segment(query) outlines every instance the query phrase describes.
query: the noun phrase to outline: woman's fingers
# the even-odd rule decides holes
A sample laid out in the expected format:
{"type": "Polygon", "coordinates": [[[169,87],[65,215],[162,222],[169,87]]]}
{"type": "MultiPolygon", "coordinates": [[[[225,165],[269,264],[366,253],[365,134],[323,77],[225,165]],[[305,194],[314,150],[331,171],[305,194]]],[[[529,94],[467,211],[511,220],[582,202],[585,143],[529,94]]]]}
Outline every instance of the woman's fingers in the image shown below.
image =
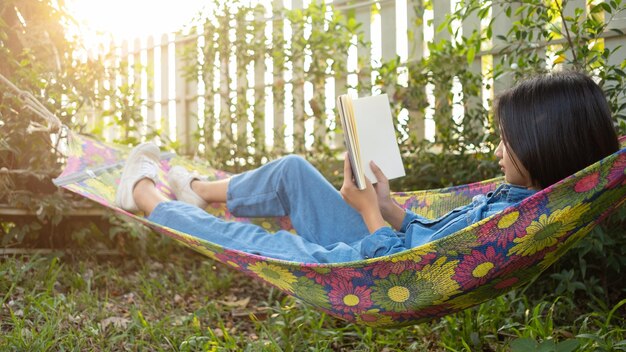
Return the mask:
{"type": "Polygon", "coordinates": [[[374,161],[370,161],[370,167],[374,174],[378,182],[388,182],[388,180],[387,178],[379,167],[375,163],[374,161]]]}
{"type": "Polygon", "coordinates": [[[351,166],[349,160],[348,154],[346,153],[345,152],[344,159],[344,175],[343,186],[346,187],[350,186],[354,184],[353,180],[353,176],[351,166]]]}
{"type": "Polygon", "coordinates": [[[344,179],[348,178],[352,179],[352,172],[350,164],[348,154],[347,156],[347,152],[344,156],[344,179]]]}

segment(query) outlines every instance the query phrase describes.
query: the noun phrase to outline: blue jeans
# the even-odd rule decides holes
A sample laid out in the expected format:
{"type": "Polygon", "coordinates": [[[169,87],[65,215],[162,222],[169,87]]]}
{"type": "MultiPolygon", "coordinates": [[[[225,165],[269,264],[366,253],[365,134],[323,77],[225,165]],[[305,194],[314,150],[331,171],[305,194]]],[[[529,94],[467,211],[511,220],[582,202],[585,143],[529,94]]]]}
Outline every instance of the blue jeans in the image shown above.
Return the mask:
{"type": "Polygon", "coordinates": [[[343,262],[363,259],[361,252],[361,242],[365,236],[369,236],[369,232],[360,214],[344,201],[338,191],[309,163],[301,157],[291,155],[271,162],[257,169],[232,177],[229,184],[226,204],[230,212],[236,216],[245,217],[262,217],[289,216],[298,236],[286,231],[269,232],[263,228],[253,224],[228,221],[218,218],[197,207],[177,201],[160,203],[147,218],[151,221],[220,245],[224,247],[284,260],[313,263],[343,262]]]}

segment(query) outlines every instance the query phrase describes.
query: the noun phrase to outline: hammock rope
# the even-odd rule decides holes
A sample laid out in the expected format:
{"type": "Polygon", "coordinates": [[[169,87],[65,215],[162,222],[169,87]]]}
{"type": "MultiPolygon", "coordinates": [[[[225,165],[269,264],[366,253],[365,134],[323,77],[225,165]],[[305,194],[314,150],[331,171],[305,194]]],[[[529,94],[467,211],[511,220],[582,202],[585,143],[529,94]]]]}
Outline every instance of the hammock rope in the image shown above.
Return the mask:
{"type": "Polygon", "coordinates": [[[67,128],[60,120],[58,117],[53,114],[38,100],[29,92],[20,89],[4,76],[0,73],[0,81],[10,88],[22,103],[26,109],[38,116],[47,122],[47,127],[41,124],[33,121],[30,122],[27,132],[31,133],[36,132],[47,132],[51,133],[59,131],[63,128],[67,128]]]}
{"type": "MultiPolygon", "coordinates": [[[[392,255],[353,262],[326,264],[289,262],[229,249],[151,222],[140,216],[126,212],[114,205],[115,192],[129,148],[109,144],[69,132],[66,167],[55,183],[59,186],[90,199],[146,225],[196,251],[265,282],[337,318],[369,326],[401,326],[430,320],[471,307],[526,284],[553,263],[604,219],[626,202],[626,137],[621,138],[621,150],[568,177],[503,211],[439,240],[392,255]]],[[[432,190],[393,193],[393,197],[402,207],[433,219],[471,201],[472,196],[494,190],[503,179],[497,178],[470,184],[432,190]]],[[[213,179],[227,178],[229,173],[211,168],[206,162],[190,160],[165,152],[161,157],[158,187],[167,197],[175,198],[166,182],[166,174],[172,166],[180,165],[213,179]]],[[[225,220],[251,222],[270,230],[292,229],[288,218],[256,219],[237,218],[230,214],[224,204],[211,204],[205,210],[225,220]]]]}

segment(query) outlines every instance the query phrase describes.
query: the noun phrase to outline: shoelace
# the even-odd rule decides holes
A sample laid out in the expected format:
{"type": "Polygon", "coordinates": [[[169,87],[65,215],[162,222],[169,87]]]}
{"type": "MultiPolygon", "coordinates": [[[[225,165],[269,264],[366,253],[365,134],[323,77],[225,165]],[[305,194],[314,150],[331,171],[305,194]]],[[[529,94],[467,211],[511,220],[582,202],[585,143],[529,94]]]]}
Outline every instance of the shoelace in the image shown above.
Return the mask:
{"type": "Polygon", "coordinates": [[[155,161],[149,158],[144,156],[139,161],[140,165],[139,166],[140,174],[153,177],[154,178],[156,178],[157,174],[158,167],[155,161]]]}

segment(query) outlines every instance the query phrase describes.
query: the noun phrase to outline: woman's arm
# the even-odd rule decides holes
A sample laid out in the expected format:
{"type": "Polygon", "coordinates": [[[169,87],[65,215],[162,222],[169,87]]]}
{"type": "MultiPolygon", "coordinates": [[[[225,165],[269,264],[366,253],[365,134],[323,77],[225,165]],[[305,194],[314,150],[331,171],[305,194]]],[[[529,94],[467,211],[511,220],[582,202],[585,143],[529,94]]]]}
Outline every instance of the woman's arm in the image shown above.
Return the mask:
{"type": "Polygon", "coordinates": [[[344,162],[344,180],[340,192],[345,201],[355,209],[362,217],[370,233],[373,233],[377,230],[386,226],[378,204],[378,197],[370,181],[366,179],[367,187],[363,190],[359,190],[353,180],[353,176],[348,157],[346,155],[344,162]]]}
{"type": "Polygon", "coordinates": [[[386,221],[396,230],[400,230],[402,226],[406,213],[391,197],[390,192],[389,181],[380,168],[371,160],[370,165],[371,169],[377,179],[377,183],[373,186],[376,193],[380,211],[385,221],[386,221]]]}

